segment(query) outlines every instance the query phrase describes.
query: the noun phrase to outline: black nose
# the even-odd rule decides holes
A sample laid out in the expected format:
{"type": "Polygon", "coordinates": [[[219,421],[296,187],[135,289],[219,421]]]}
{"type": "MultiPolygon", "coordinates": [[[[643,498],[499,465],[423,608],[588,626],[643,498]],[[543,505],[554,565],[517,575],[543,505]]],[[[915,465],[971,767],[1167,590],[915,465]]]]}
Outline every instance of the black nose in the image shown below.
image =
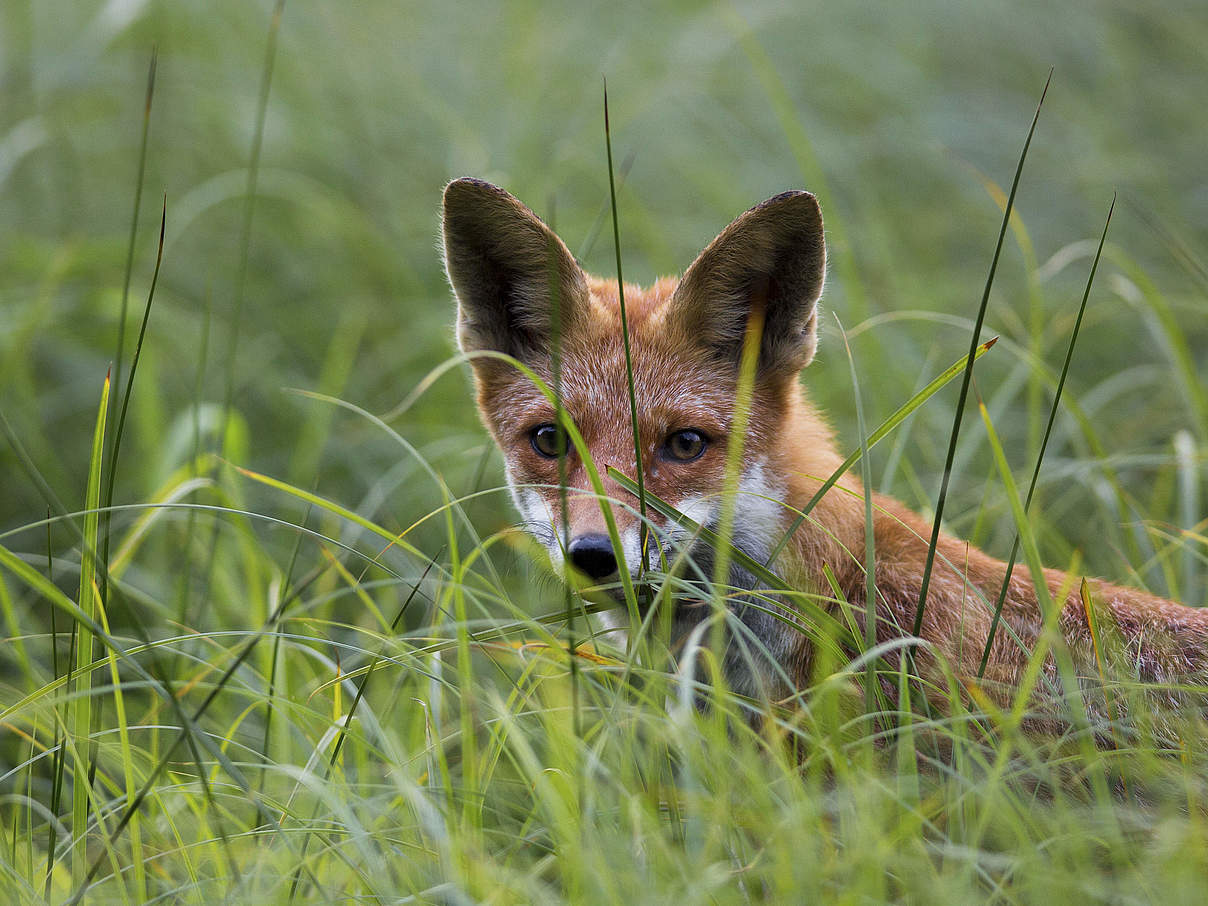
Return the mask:
{"type": "Polygon", "coordinates": [[[601,580],[615,573],[617,569],[617,562],[610,539],[607,535],[599,533],[589,533],[578,536],[571,541],[567,549],[570,560],[573,565],[593,579],[601,580]]]}

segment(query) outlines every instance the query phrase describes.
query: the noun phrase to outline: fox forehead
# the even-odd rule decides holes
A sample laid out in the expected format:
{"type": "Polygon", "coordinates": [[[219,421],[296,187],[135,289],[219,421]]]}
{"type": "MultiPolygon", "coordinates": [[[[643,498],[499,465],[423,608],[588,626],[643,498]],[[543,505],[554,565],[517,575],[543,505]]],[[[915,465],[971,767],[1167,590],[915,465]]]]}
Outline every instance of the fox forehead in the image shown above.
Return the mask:
{"type": "MultiPolygon", "coordinates": [[[[728,431],[734,399],[734,379],[711,363],[689,339],[677,336],[665,317],[669,300],[679,280],[664,277],[646,289],[629,283],[624,286],[634,393],[642,433],[661,436],[665,432],[690,427],[720,435],[728,431]]],[[[560,339],[558,352],[560,359],[559,390],[562,403],[590,444],[592,437],[632,431],[626,355],[621,325],[620,298],[617,281],[588,277],[589,304],[583,317],[560,339]]],[[[521,372],[513,370],[482,385],[479,402],[501,441],[517,439],[535,424],[554,419],[554,408],[542,392],[521,372]]],[[[548,355],[528,364],[549,387],[554,386],[553,348],[548,355]]]]}

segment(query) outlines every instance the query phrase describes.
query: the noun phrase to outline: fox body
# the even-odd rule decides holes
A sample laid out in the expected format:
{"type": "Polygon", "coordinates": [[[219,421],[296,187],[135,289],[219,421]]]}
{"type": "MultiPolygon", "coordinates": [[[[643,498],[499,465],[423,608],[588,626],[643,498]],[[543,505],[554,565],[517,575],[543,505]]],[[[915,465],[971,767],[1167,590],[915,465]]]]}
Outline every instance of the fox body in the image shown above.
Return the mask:
{"type": "MultiPolygon", "coordinates": [[[[744,340],[753,317],[761,329],[735,505],[732,545],[764,562],[802,508],[841,463],[831,428],[807,396],[797,377],[814,355],[825,266],[823,224],[815,196],[799,191],[777,195],[740,216],[703,251],[681,278],[663,278],[649,288],[624,287],[644,487],[704,527],[718,527],[744,340]]],[[[507,353],[553,386],[557,350],[560,399],[601,471],[608,464],[633,477],[637,468],[618,284],[586,275],[558,237],[517,199],[482,180],[458,179],[444,193],[444,244],[448,276],[459,302],[458,339],[463,351],[507,353]]],[[[479,409],[505,458],[507,476],[525,526],[543,543],[556,565],[568,559],[595,581],[615,582],[620,570],[640,575],[642,534],[635,497],[607,478],[621,549],[610,544],[600,500],[591,492],[585,465],[571,447],[560,466],[555,408],[537,386],[509,361],[487,355],[473,358],[479,409]],[[567,488],[564,525],[560,480],[567,488]]],[[[1090,580],[1100,626],[1119,642],[1117,658],[1135,679],[1203,684],[1208,666],[1208,613],[1132,589],[1090,580]]],[[[952,536],[940,535],[920,632],[928,658],[943,658],[958,676],[976,676],[1007,565],[952,536]]],[[[773,568],[795,588],[820,594],[839,607],[823,570],[830,569],[858,622],[865,611],[865,495],[857,478],[846,474],[820,500],[780,554],[773,568]]],[[[889,496],[874,494],[876,637],[882,642],[911,634],[919,600],[932,525],[889,496]]],[[[730,681],[739,691],[779,696],[809,681],[814,645],[770,609],[762,607],[734,606],[740,630],[724,661],[730,681]]],[[[1016,685],[1044,626],[1044,615],[1028,570],[1019,567],[1010,581],[982,684],[1005,695],[1016,685]]],[[[1045,578],[1075,670],[1082,677],[1098,675],[1087,611],[1074,578],[1050,569],[1045,578]]],[[[668,554],[692,540],[690,533],[650,515],[651,540],[668,554]]],[[[681,640],[710,613],[688,599],[675,607],[672,634],[681,640]]],[[[692,558],[709,577],[715,554],[696,543],[692,558]]],[[[753,589],[758,583],[741,569],[731,569],[730,584],[753,589]]]]}

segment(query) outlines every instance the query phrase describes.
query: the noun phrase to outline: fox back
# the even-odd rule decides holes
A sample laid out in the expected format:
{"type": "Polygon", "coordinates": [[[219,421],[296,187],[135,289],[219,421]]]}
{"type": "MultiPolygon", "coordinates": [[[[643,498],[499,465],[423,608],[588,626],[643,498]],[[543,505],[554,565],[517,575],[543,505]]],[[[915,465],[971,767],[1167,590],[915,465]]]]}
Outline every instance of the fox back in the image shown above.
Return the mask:
{"type": "MultiPolygon", "coordinates": [[[[798,190],[775,196],[735,219],[678,278],[663,278],[648,288],[624,285],[629,347],[627,359],[618,283],[586,275],[561,240],[524,205],[504,191],[478,179],[458,179],[447,186],[444,197],[444,245],[448,276],[458,300],[457,341],[473,358],[479,409],[505,459],[507,478],[525,527],[542,542],[556,566],[568,561],[597,583],[615,582],[622,571],[635,579],[662,555],[676,556],[687,545],[696,574],[709,578],[716,554],[678,523],[650,515],[643,527],[634,496],[611,479],[603,482],[620,544],[616,550],[606,529],[605,502],[592,492],[586,464],[573,448],[564,450],[552,400],[503,353],[553,387],[595,463],[636,477],[640,463],[645,488],[702,527],[717,529],[723,508],[727,452],[736,428],[743,429],[731,543],[760,563],[768,560],[799,512],[842,463],[829,425],[807,397],[798,375],[814,356],[825,267],[823,223],[815,196],[798,190]],[[735,411],[745,341],[754,357],[750,404],[738,420],[735,411]]],[[[864,613],[871,609],[879,642],[909,636],[916,618],[932,526],[892,498],[873,494],[876,603],[866,608],[864,492],[855,476],[844,475],[816,504],[777,558],[774,569],[793,587],[834,609],[845,600],[863,632],[864,613]]],[[[1204,684],[1208,662],[1208,612],[1092,579],[1091,604],[1118,643],[1115,668],[1145,682],[1204,684]]],[[[941,534],[920,631],[924,670],[944,665],[965,679],[977,675],[1007,566],[958,539],[941,534]]],[[[747,603],[736,594],[725,671],[736,690],[775,699],[808,683],[814,651],[797,607],[747,603]]],[[[1021,568],[1008,581],[1001,614],[1004,630],[994,635],[982,683],[1005,699],[1016,685],[1044,626],[1044,613],[1031,578],[1021,568]]],[[[1045,571],[1058,628],[1079,677],[1097,676],[1087,607],[1072,576],[1045,571]]],[[[708,616],[708,607],[686,594],[674,603],[673,638],[683,639],[708,616]]],[[[729,585],[754,590],[760,583],[738,564],[729,570],[729,585]]],[[[1055,679],[1055,662],[1049,657],[1045,670],[1055,679]]]]}

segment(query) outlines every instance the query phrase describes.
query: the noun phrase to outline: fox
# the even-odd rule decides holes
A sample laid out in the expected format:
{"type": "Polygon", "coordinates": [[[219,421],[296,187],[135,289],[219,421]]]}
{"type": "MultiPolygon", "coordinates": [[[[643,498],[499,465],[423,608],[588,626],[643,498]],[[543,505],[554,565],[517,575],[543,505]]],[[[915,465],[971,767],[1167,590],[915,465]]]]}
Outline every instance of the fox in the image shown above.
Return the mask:
{"type": "MultiPolygon", "coordinates": [[[[731,432],[744,430],[731,537],[733,548],[766,562],[801,510],[842,463],[834,431],[799,378],[816,354],[827,257],[822,216],[816,196],[800,189],[776,195],[740,215],[709,244],[679,277],[665,277],[644,288],[586,274],[559,236],[509,192],[476,178],[450,181],[443,192],[443,251],[447,277],[457,302],[456,341],[470,359],[480,417],[503,454],[506,479],[524,526],[540,541],[556,568],[572,567],[594,583],[615,585],[624,571],[635,583],[649,570],[651,553],[672,554],[686,545],[707,576],[717,555],[693,533],[649,511],[644,529],[633,493],[611,478],[603,478],[620,545],[611,542],[602,505],[575,447],[562,447],[555,406],[515,361],[553,387],[556,367],[561,404],[594,460],[635,478],[640,461],[645,490],[707,529],[720,526],[731,432]],[[753,371],[745,424],[735,424],[744,340],[756,324],[753,371]],[[622,288],[628,337],[622,330],[622,288]]],[[[846,604],[863,634],[866,615],[893,658],[908,647],[920,602],[933,525],[889,495],[872,493],[876,600],[869,605],[864,560],[867,492],[849,471],[825,493],[780,551],[773,568],[791,587],[816,596],[832,614],[846,604]]],[[[947,533],[940,533],[917,640],[918,669],[972,683],[1009,702],[1045,629],[1045,611],[1028,569],[1013,570],[984,668],[981,663],[1008,564],[947,533]]],[[[1208,679],[1208,611],[1098,579],[1086,579],[1096,616],[1094,624],[1076,577],[1048,568],[1043,575],[1062,647],[1081,683],[1103,678],[1093,630],[1116,641],[1114,666],[1134,682],[1171,688],[1203,687],[1208,679]]],[[[733,690],[775,701],[789,698],[810,683],[816,648],[791,602],[747,607],[738,595],[726,597],[733,627],[722,670],[733,690]]],[[[690,595],[672,596],[671,636],[682,643],[710,617],[710,609],[690,595]]],[[[749,571],[732,564],[730,583],[753,593],[761,583],[749,571]]],[[[1042,670],[1055,689],[1059,670],[1051,649],[1042,670]]],[[[613,630],[624,630],[629,620],[619,609],[604,617],[613,630]]],[[[1178,700],[1178,692],[1164,691],[1157,698],[1178,700]]]]}

